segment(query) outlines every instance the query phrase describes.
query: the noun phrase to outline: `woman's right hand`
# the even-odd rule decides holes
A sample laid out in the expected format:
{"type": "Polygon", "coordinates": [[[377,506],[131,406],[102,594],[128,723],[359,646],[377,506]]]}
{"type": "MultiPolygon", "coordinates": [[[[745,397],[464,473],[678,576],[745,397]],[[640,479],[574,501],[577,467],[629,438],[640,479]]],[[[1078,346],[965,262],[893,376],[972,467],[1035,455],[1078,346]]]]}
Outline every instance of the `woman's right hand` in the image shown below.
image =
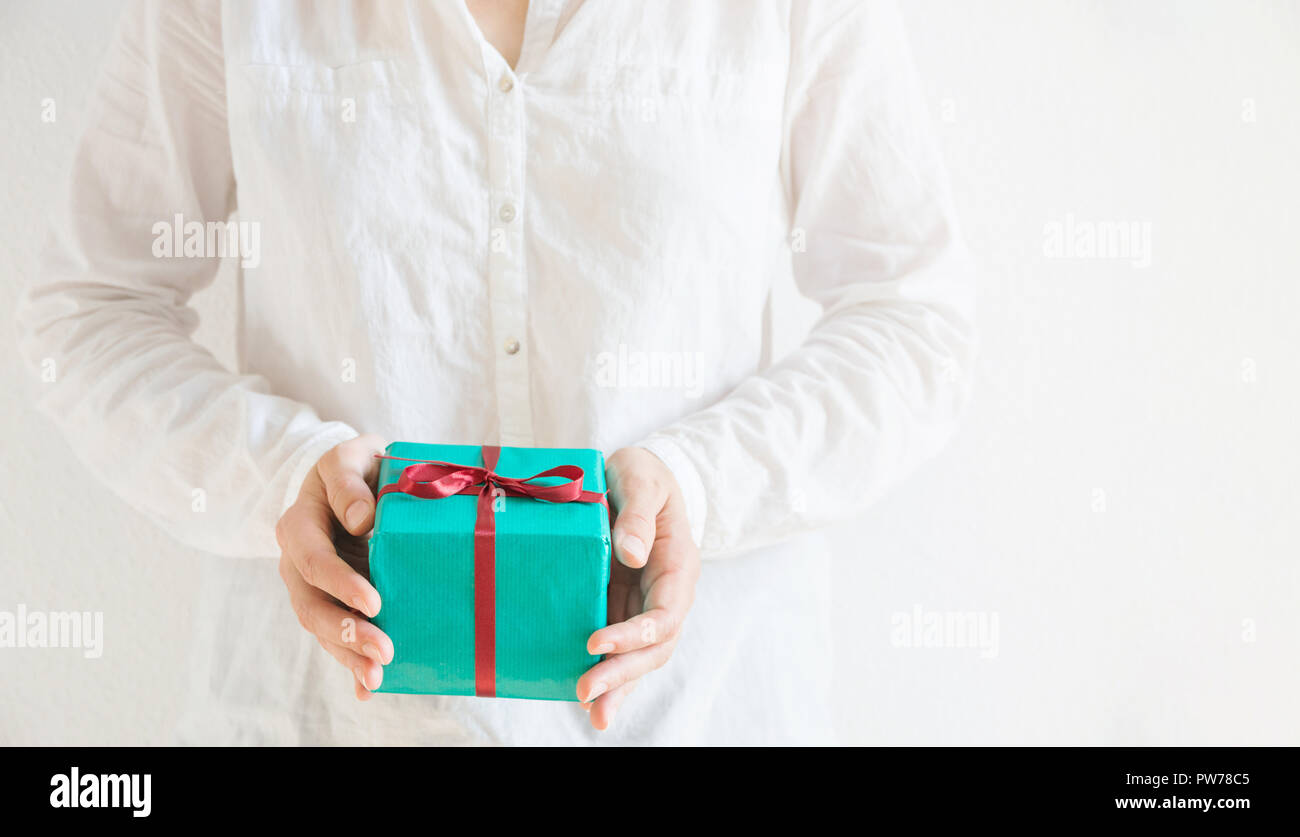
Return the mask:
{"type": "Polygon", "coordinates": [[[376,435],[363,435],[330,449],[305,478],[297,499],[276,524],[276,535],[281,549],[280,574],[288,590],[290,602],[302,627],[315,636],[323,648],[354,674],[356,698],[366,701],[382,681],[382,667],[393,660],[394,646],[388,636],[368,620],[380,612],[381,598],[368,579],[368,537],[375,520],[375,486],[380,461],[374,455],[384,453],[385,442],[376,435]]]}

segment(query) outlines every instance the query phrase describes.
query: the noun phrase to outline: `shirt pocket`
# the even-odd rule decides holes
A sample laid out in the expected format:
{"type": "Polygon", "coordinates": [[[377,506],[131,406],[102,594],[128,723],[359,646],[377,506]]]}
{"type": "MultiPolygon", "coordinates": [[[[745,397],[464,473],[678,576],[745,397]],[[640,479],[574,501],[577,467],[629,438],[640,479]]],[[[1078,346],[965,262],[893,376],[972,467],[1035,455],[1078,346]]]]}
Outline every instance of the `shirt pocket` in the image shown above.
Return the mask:
{"type": "Polygon", "coordinates": [[[401,85],[399,67],[393,59],[381,58],[335,66],[313,65],[244,64],[237,68],[244,80],[254,87],[266,92],[287,95],[295,93],[329,97],[341,97],[399,89],[401,85]]]}
{"type": "Polygon", "coordinates": [[[241,216],[259,221],[262,230],[263,270],[298,277],[298,293],[354,293],[355,289],[341,285],[364,273],[393,236],[405,238],[419,213],[400,211],[428,201],[429,187],[415,168],[428,148],[413,91],[400,60],[378,59],[336,66],[314,65],[244,64],[231,67],[228,94],[229,131],[241,216]],[[296,260],[277,264],[277,257],[296,260]]]}

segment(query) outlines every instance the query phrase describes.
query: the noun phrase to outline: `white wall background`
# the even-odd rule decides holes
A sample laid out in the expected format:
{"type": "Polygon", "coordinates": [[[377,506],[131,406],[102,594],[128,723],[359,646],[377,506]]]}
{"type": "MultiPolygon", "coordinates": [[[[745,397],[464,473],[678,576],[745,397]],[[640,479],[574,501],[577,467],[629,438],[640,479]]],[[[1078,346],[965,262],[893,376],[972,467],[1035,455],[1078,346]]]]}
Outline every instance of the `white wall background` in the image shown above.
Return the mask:
{"type": "MultiPolygon", "coordinates": [[[[1295,708],[1300,653],[1300,515],[1300,234],[1300,7],[1294,2],[987,2],[903,0],[913,44],[972,247],[978,256],[983,350],[971,415],[951,447],[863,519],[838,528],[839,722],[845,743],[1300,744],[1295,708]],[[1051,258],[1045,250],[1047,224],[1150,222],[1150,266],[1137,268],[1129,260],[1051,258]],[[919,607],[926,613],[975,612],[998,622],[995,657],[971,648],[908,648],[896,644],[894,617],[919,607]]],[[[0,609],[105,611],[105,655],[86,661],[77,650],[0,649],[0,743],[163,743],[178,707],[199,555],[175,544],[94,485],[65,484],[80,471],[48,424],[28,406],[38,384],[23,373],[11,337],[0,348],[5,406],[0,414],[0,609]]],[[[4,0],[0,8],[0,151],[7,189],[0,211],[0,311],[11,311],[33,262],[119,0],[4,0]],[[39,118],[46,98],[56,102],[56,122],[39,118]]],[[[232,284],[228,273],[197,302],[205,318],[198,337],[223,358],[231,356],[232,284]]],[[[796,316],[782,325],[792,339],[803,320],[796,316]]]]}

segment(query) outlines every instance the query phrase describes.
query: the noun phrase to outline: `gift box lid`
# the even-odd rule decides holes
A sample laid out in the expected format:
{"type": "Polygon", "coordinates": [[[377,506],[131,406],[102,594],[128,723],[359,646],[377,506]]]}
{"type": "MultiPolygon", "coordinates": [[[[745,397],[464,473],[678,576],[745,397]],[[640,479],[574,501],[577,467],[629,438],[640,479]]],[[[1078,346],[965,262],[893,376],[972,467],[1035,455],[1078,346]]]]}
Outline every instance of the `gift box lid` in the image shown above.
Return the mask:
{"type": "MultiPolygon", "coordinates": [[[[561,536],[582,536],[608,529],[607,511],[603,504],[582,502],[554,503],[519,497],[501,497],[496,500],[497,536],[527,534],[532,537],[561,536]]],[[[375,531],[392,534],[434,532],[472,533],[477,513],[477,495],[470,494],[430,500],[391,491],[378,505],[375,531]]],[[[506,477],[523,479],[562,465],[572,465],[583,469],[583,490],[602,493],[606,490],[603,453],[594,449],[501,447],[495,472],[506,477]]],[[[483,466],[482,447],[475,445],[453,445],[394,442],[387,447],[387,455],[395,458],[382,460],[378,483],[380,489],[399,480],[404,468],[413,463],[402,460],[431,460],[476,467],[483,466]]],[[[565,481],[559,478],[539,479],[538,484],[553,484],[565,481]]]]}

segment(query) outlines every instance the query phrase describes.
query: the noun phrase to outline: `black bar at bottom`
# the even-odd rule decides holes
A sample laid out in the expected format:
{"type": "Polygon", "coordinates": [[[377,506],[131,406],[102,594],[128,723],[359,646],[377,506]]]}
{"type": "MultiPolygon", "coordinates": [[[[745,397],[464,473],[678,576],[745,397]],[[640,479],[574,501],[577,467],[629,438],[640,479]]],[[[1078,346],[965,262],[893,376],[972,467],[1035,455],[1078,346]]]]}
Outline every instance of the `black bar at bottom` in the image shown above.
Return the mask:
{"type": "Polygon", "coordinates": [[[862,824],[886,821],[1036,823],[1046,821],[1165,824],[1177,828],[1196,819],[1207,825],[1232,825],[1259,812],[1287,822],[1298,776],[1294,750],[1279,748],[911,748],[814,750],[484,749],[475,750],[288,748],[126,748],[10,748],[3,750],[0,799],[7,820],[18,814],[37,815],[41,822],[78,821],[160,822],[253,825],[270,813],[299,825],[356,823],[366,830],[392,830],[397,815],[416,816],[438,831],[468,812],[496,830],[514,817],[536,823],[544,816],[564,828],[605,830],[618,825],[681,822],[686,812],[701,804],[717,815],[763,816],[789,806],[819,819],[838,810],[862,824]]]}

